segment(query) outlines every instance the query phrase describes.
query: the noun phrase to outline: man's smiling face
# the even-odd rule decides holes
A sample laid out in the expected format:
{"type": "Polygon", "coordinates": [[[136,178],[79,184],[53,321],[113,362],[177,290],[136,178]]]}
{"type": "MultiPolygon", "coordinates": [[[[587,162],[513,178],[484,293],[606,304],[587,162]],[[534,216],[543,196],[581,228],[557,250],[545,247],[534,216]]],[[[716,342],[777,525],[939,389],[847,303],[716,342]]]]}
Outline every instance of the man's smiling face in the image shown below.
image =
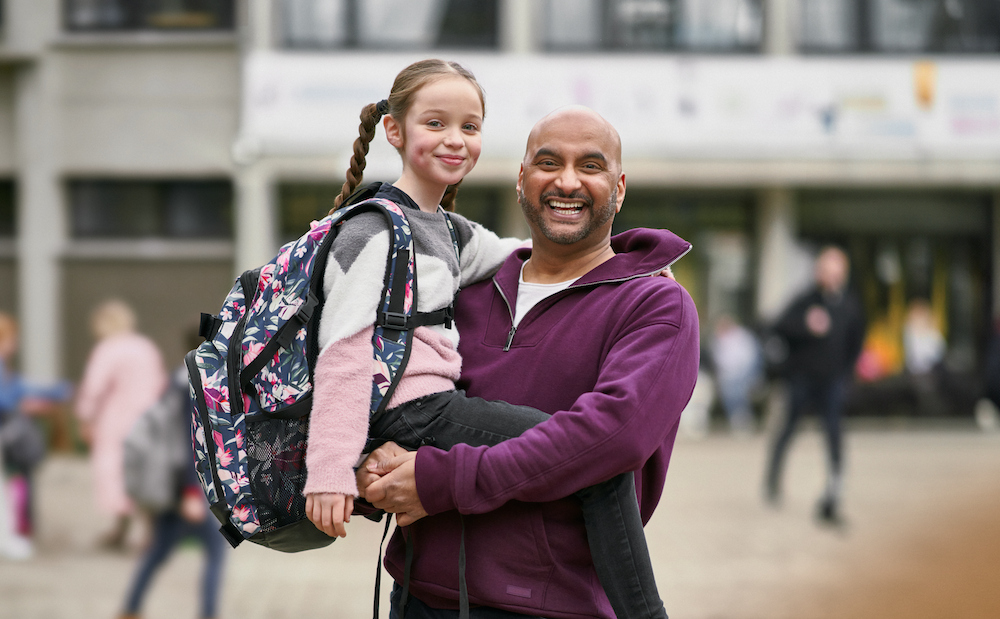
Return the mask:
{"type": "Polygon", "coordinates": [[[522,164],[517,186],[519,201],[529,225],[544,238],[561,245],[569,245],[585,240],[609,236],[614,215],[620,210],[625,191],[624,177],[621,172],[620,149],[617,135],[604,120],[590,110],[570,109],[555,113],[538,124],[529,139],[525,159],[522,164]]]}

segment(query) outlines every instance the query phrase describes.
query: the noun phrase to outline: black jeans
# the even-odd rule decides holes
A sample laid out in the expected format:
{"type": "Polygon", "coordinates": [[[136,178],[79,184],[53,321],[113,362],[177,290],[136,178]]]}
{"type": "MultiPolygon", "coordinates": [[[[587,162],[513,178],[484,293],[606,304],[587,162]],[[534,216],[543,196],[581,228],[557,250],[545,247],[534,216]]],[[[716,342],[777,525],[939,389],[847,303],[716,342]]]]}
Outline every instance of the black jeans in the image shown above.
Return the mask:
{"type": "MultiPolygon", "coordinates": [[[[784,460],[789,445],[799,421],[810,408],[815,409],[822,423],[825,435],[828,456],[828,494],[831,487],[829,479],[840,479],[843,458],[841,418],[848,384],[847,378],[818,378],[801,375],[793,375],[789,380],[789,406],[787,415],[772,447],[768,469],[767,483],[770,492],[777,494],[780,490],[784,460]]],[[[830,500],[837,500],[838,496],[829,496],[830,500]]]]}
{"type": "MultiPolygon", "coordinates": [[[[656,587],[636,496],[633,473],[627,472],[573,494],[580,499],[589,545],[597,574],[617,616],[621,618],[667,617],[656,587]]],[[[463,391],[448,391],[419,398],[387,411],[372,420],[369,434],[375,443],[391,440],[408,449],[430,444],[445,450],[462,443],[476,446],[491,446],[517,436],[549,418],[548,414],[533,408],[466,396],[463,391]]]]}

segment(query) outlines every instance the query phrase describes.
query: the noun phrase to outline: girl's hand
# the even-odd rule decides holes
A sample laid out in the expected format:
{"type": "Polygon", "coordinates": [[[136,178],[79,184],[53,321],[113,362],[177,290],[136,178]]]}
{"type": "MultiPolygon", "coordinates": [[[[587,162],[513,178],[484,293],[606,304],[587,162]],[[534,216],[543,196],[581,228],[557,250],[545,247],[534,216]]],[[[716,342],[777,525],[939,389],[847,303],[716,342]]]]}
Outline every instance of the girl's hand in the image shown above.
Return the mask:
{"type": "Polygon", "coordinates": [[[350,516],[354,508],[354,500],[352,496],[338,493],[317,493],[308,495],[306,501],[306,513],[310,521],[321,531],[332,537],[346,537],[346,529],[345,524],[350,521],[350,516]]]}

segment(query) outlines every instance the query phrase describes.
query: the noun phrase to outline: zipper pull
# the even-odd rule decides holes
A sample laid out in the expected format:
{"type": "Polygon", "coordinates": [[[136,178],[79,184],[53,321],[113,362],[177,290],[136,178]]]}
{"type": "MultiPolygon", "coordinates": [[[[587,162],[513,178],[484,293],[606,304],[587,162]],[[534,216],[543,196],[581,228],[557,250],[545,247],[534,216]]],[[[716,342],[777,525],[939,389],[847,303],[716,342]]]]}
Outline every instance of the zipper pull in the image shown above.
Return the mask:
{"type": "Polygon", "coordinates": [[[506,344],[503,350],[505,351],[509,351],[513,338],[516,332],[516,326],[512,326],[508,336],[506,344]]]}

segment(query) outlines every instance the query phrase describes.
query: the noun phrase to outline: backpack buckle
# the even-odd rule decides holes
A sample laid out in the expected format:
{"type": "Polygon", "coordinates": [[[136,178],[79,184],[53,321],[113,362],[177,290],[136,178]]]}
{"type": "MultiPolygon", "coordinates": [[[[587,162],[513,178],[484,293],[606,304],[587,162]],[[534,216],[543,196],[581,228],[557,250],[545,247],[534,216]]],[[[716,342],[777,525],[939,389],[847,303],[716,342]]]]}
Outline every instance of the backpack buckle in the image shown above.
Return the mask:
{"type": "Polygon", "coordinates": [[[387,327],[390,329],[399,331],[406,330],[409,322],[408,318],[405,313],[389,312],[380,312],[377,322],[378,326],[387,327]]]}

